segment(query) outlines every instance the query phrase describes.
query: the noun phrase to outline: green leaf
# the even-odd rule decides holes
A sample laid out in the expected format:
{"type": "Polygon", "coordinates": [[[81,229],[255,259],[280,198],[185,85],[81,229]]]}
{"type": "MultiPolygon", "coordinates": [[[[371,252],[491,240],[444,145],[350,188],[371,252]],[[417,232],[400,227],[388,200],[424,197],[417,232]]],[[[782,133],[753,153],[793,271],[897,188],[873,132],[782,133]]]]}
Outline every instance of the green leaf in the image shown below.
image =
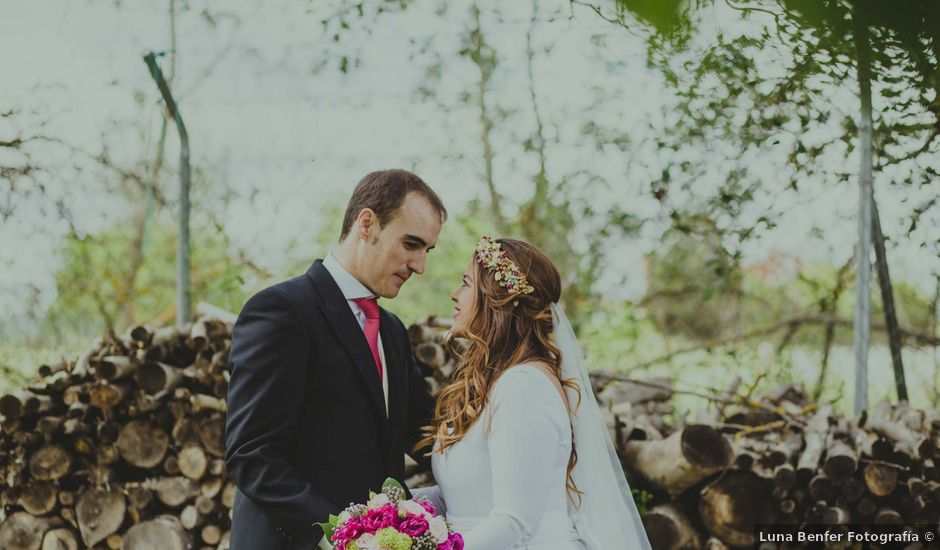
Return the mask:
{"type": "Polygon", "coordinates": [[[401,484],[396,480],[392,478],[387,478],[383,483],[382,488],[383,490],[390,487],[393,487],[404,490],[401,484]]]}
{"type": "Polygon", "coordinates": [[[329,523],[316,523],[323,531],[324,535],[329,542],[335,530],[335,526],[329,523]]]}

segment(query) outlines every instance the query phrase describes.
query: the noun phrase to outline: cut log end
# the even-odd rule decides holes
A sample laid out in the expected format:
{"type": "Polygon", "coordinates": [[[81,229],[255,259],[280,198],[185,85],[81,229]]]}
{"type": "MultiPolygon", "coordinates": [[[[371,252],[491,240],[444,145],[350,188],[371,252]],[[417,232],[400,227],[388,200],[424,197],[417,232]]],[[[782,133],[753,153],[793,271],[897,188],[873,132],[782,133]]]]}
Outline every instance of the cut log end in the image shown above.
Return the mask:
{"type": "Polygon", "coordinates": [[[125,497],[120,493],[96,489],[92,489],[82,493],[76,506],[76,514],[82,539],[87,546],[93,546],[104,540],[110,535],[117,531],[123,522],[126,510],[125,497]]]}
{"type": "Polygon", "coordinates": [[[121,455],[128,463],[141,468],[152,468],[161,463],[169,444],[169,438],[166,431],[149,422],[136,420],[128,423],[121,430],[117,442],[117,447],[121,455]]]}
{"type": "Polygon", "coordinates": [[[56,480],[61,478],[68,473],[71,467],[72,459],[69,453],[64,449],[57,445],[45,445],[32,454],[29,461],[29,468],[31,476],[37,480],[56,480]]]}
{"type": "Polygon", "coordinates": [[[43,535],[49,524],[48,520],[36,517],[26,512],[15,512],[4,520],[0,527],[0,548],[7,550],[37,550],[42,543],[43,535]]]}
{"type": "Polygon", "coordinates": [[[776,505],[764,482],[753,472],[739,472],[735,471],[725,475],[704,491],[699,501],[699,510],[703,521],[710,532],[733,546],[752,546],[755,539],[753,525],[773,523],[776,513],[776,505]]]}
{"type": "Polygon", "coordinates": [[[685,427],[682,433],[682,450],[690,464],[704,469],[715,470],[725,468],[731,465],[734,459],[734,454],[729,442],[719,431],[709,426],[692,424],[685,427]]]}
{"type": "Polygon", "coordinates": [[[65,528],[58,528],[47,531],[42,541],[41,550],[78,550],[79,546],[78,539],[75,533],[71,529],[65,528]]]}
{"type": "Polygon", "coordinates": [[[642,516],[642,520],[652,548],[659,549],[695,549],[700,548],[700,541],[698,533],[684,513],[676,506],[669,504],[654,507],[642,516]]]}
{"type": "Polygon", "coordinates": [[[190,546],[190,538],[178,519],[174,516],[164,515],[148,521],[141,522],[129,529],[123,537],[122,550],[188,550],[190,546]]]}

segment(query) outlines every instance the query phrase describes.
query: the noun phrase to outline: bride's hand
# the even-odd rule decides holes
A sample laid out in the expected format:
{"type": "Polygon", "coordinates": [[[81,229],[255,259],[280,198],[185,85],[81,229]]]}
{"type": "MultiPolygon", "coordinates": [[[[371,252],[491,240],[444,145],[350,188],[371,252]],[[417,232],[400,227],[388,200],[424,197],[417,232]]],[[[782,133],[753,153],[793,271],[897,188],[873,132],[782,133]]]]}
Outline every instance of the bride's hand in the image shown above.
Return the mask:
{"type": "Polygon", "coordinates": [[[443,499],[441,491],[438,485],[428,487],[424,487],[409,489],[415,499],[424,498],[433,505],[437,513],[437,515],[446,516],[446,504],[443,499]]]}

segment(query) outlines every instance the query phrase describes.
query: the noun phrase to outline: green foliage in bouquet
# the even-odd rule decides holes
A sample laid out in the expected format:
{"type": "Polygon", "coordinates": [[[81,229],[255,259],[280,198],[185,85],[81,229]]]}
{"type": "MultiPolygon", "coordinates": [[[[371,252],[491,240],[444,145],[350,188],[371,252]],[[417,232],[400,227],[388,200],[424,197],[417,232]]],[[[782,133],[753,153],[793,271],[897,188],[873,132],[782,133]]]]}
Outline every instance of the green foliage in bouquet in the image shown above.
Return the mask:
{"type": "MultiPolygon", "coordinates": [[[[398,498],[403,498],[405,493],[403,486],[396,480],[392,478],[387,478],[383,483],[381,491],[391,498],[394,494],[398,498]]],[[[318,522],[317,524],[323,531],[324,535],[329,542],[333,534],[339,523],[339,516],[330,513],[327,522],[318,522]]],[[[377,493],[370,491],[370,498],[374,497],[377,493]]]]}

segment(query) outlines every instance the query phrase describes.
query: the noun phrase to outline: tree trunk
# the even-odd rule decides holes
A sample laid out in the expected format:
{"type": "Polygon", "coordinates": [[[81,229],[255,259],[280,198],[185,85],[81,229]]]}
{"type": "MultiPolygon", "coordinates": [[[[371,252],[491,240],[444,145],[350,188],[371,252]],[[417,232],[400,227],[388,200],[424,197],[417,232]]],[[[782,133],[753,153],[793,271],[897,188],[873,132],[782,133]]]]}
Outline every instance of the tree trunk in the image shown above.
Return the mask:
{"type": "Polygon", "coordinates": [[[646,478],[654,484],[675,496],[711,474],[727,467],[732,463],[734,456],[730,445],[725,437],[715,429],[704,425],[690,425],[661,441],[628,441],[624,449],[624,460],[629,467],[646,478]]]}
{"type": "Polygon", "coordinates": [[[492,114],[486,100],[487,89],[494,70],[496,61],[495,56],[485,41],[482,29],[479,6],[473,5],[472,10],[475,26],[470,34],[471,42],[470,58],[477,65],[479,72],[479,78],[477,82],[477,105],[481,130],[481,138],[484,166],[484,180],[490,196],[490,206],[494,224],[497,230],[504,235],[508,232],[508,225],[502,211],[502,197],[496,188],[493,164],[494,155],[491,140],[491,135],[493,123],[492,114]]]}
{"type": "Polygon", "coordinates": [[[218,526],[210,524],[203,527],[200,534],[204,543],[213,546],[219,543],[221,538],[222,533],[218,526]]]}
{"type": "Polygon", "coordinates": [[[885,239],[882,230],[878,208],[873,193],[871,199],[872,219],[872,235],[876,259],[876,267],[884,312],[889,346],[890,347],[898,400],[908,401],[908,396],[901,352],[901,336],[894,301],[893,291],[886,254],[885,239]]]}
{"type": "Polygon", "coordinates": [[[202,448],[198,446],[188,446],[181,450],[178,455],[178,461],[180,472],[188,478],[197,481],[201,479],[205,474],[207,469],[208,463],[206,456],[202,448]]]}
{"type": "Polygon", "coordinates": [[[217,477],[209,478],[203,480],[200,485],[200,492],[202,496],[211,499],[215,498],[222,490],[224,482],[221,478],[217,477]]]}
{"type": "Polygon", "coordinates": [[[856,472],[858,461],[858,453],[849,443],[844,440],[842,435],[838,432],[834,431],[830,433],[826,451],[826,458],[823,467],[825,473],[834,483],[838,484],[850,478],[856,472]]]}
{"type": "Polygon", "coordinates": [[[130,384],[122,382],[115,384],[105,383],[92,385],[89,390],[90,398],[90,404],[99,409],[105,410],[112,409],[132,394],[132,388],[130,384]]]}
{"type": "Polygon", "coordinates": [[[197,412],[201,410],[212,410],[224,413],[227,411],[227,407],[226,402],[222,399],[207,395],[201,394],[196,394],[191,397],[194,412],[197,412]]]}
{"type": "Polygon", "coordinates": [[[43,538],[41,550],[78,550],[79,547],[76,535],[71,529],[65,528],[58,528],[47,531],[43,538]]]}
{"type": "Polygon", "coordinates": [[[434,342],[425,342],[418,345],[415,349],[415,358],[423,364],[433,369],[440,369],[447,361],[446,353],[441,345],[434,342]]]}
{"type": "Polygon", "coordinates": [[[903,518],[896,510],[889,508],[882,508],[875,513],[874,522],[877,525],[899,525],[903,523],[903,518]]]}
{"type": "Polygon", "coordinates": [[[854,321],[853,342],[856,363],[855,394],[854,410],[856,414],[867,409],[868,377],[868,358],[870,331],[870,260],[872,225],[871,220],[872,207],[871,203],[873,179],[872,171],[873,165],[870,46],[868,36],[868,22],[859,20],[857,11],[854,22],[856,30],[857,65],[861,108],[858,130],[860,157],[859,192],[858,243],[856,251],[856,300],[854,321]]]}
{"type": "Polygon", "coordinates": [[[855,477],[853,477],[843,481],[839,487],[842,494],[848,502],[856,502],[864,494],[866,487],[864,483],[855,477]]]}
{"type": "Polygon", "coordinates": [[[110,381],[127,378],[136,372],[137,366],[136,362],[129,356],[114,355],[105,357],[95,364],[95,373],[101,379],[110,381]]]}
{"type": "Polygon", "coordinates": [[[652,548],[659,550],[697,549],[701,547],[701,542],[699,534],[689,519],[683,511],[673,504],[666,504],[653,507],[643,515],[642,521],[649,537],[652,548]]]}
{"type": "Polygon", "coordinates": [[[729,472],[703,490],[699,502],[699,510],[703,521],[709,532],[732,546],[753,546],[755,539],[753,525],[772,523],[776,514],[776,503],[762,480],[751,472],[729,472]]]}
{"type": "Polygon", "coordinates": [[[182,116],[152,52],[144,57],[153,78],[156,82],[168,110],[175,122],[180,136],[180,182],[177,257],[177,288],[176,323],[178,327],[184,325],[188,320],[191,312],[190,299],[190,228],[189,224],[190,212],[190,155],[188,134],[182,116]]]}
{"type": "Polygon", "coordinates": [[[50,397],[45,395],[39,395],[26,391],[22,390],[10,394],[4,395],[0,400],[0,413],[8,420],[15,420],[25,415],[29,415],[47,411],[54,405],[50,397]]]}
{"type": "Polygon", "coordinates": [[[171,391],[177,387],[183,378],[182,370],[156,361],[143,363],[138,369],[136,379],[139,386],[148,394],[154,395],[162,391],[171,391]]]}
{"type": "Polygon", "coordinates": [[[168,515],[163,515],[148,521],[142,522],[130,528],[125,535],[122,544],[122,550],[188,550],[190,546],[189,537],[176,517],[168,515]]]}
{"type": "Polygon", "coordinates": [[[229,482],[225,486],[222,492],[221,501],[224,507],[231,509],[234,507],[234,500],[236,492],[236,488],[233,483],[229,482]]]}
{"type": "Polygon", "coordinates": [[[127,494],[128,502],[128,512],[134,523],[139,523],[151,506],[153,501],[153,492],[143,487],[130,487],[125,489],[127,494]]]}
{"type": "Polygon", "coordinates": [[[822,516],[823,523],[827,525],[844,525],[848,523],[850,519],[850,512],[844,508],[839,506],[832,506],[825,510],[822,516]]]}
{"type": "Polygon", "coordinates": [[[42,543],[43,535],[50,523],[44,518],[37,518],[26,512],[15,512],[4,520],[0,527],[0,548],[7,550],[39,550],[42,543]]]}
{"type": "Polygon", "coordinates": [[[892,493],[897,485],[898,479],[898,470],[892,467],[874,463],[869,463],[864,470],[864,481],[870,493],[878,497],[883,497],[892,493]]]}
{"type": "Polygon", "coordinates": [[[174,508],[179,506],[198,493],[198,489],[192,481],[187,478],[178,476],[176,477],[162,478],[155,483],[158,497],[161,502],[169,507],[174,508]]]}
{"type": "Polygon", "coordinates": [[[79,498],[75,509],[81,535],[83,540],[87,546],[91,547],[104,540],[118,529],[123,522],[126,510],[125,497],[119,493],[96,489],[92,489],[83,493],[79,498]]]}
{"type": "Polygon", "coordinates": [[[42,516],[51,512],[55,509],[57,502],[57,488],[50,482],[35,482],[23,488],[19,498],[19,502],[28,513],[37,516],[42,516]]]}
{"type": "MultiPolygon", "coordinates": [[[[831,350],[835,335],[835,323],[831,321],[825,324],[823,348],[823,353],[820,365],[820,369],[815,388],[814,386],[812,397],[814,401],[818,401],[822,393],[828,368],[831,350]]],[[[851,265],[851,259],[841,267],[837,273],[837,280],[830,296],[825,302],[823,313],[834,316],[839,299],[845,287],[845,275],[851,265]]]]}
{"type": "Polygon", "coordinates": [[[192,530],[200,523],[200,516],[195,506],[193,505],[186,505],[180,513],[179,517],[182,527],[188,530],[192,530]]]}
{"type": "Polygon", "coordinates": [[[829,420],[832,413],[832,405],[823,405],[814,415],[805,428],[804,435],[805,446],[797,464],[797,473],[804,481],[815,475],[824,449],[829,429],[829,420]]]}
{"type": "Polygon", "coordinates": [[[29,468],[32,478],[38,480],[56,480],[64,476],[70,470],[72,459],[70,454],[64,449],[57,445],[46,445],[34,452],[29,459],[29,468]]]}
{"type": "Polygon", "coordinates": [[[169,439],[165,431],[150,422],[139,420],[134,420],[125,425],[121,430],[117,442],[117,446],[123,458],[132,465],[142,468],[151,468],[161,463],[169,445],[169,439]]]}

